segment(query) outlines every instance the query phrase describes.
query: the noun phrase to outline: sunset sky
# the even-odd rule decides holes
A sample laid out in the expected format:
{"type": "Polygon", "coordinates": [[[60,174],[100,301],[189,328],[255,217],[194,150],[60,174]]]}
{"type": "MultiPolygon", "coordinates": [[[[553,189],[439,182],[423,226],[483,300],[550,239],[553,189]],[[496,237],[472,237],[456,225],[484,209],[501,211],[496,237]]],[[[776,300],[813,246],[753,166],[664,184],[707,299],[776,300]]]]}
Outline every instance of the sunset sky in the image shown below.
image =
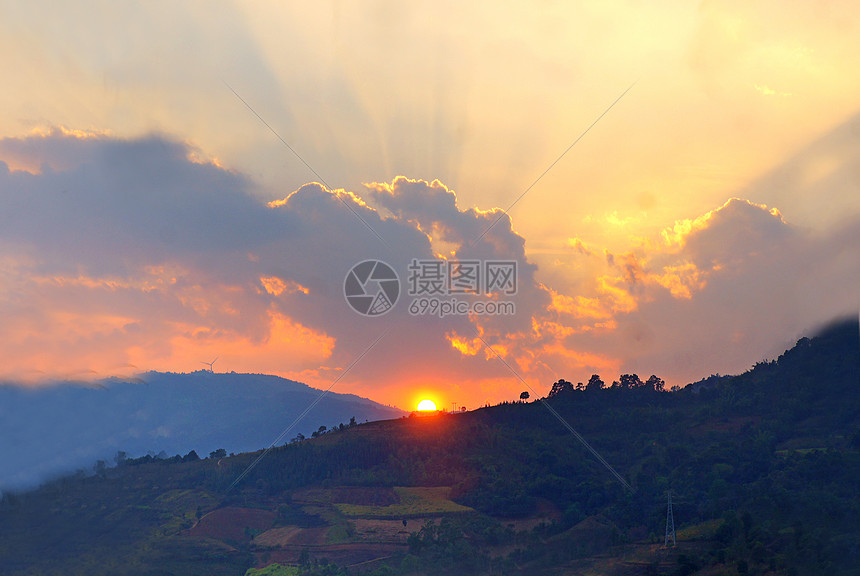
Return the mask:
{"type": "Polygon", "coordinates": [[[0,376],[32,386],[57,378],[87,380],[146,371],[194,371],[218,356],[215,371],[266,372],[325,388],[353,393],[411,410],[421,398],[473,406],[518,398],[526,383],[542,396],[559,377],[577,383],[597,372],[610,382],[621,373],[656,374],[677,386],[716,373],[739,373],[838,316],[859,314],[860,297],[860,8],[845,2],[429,2],[57,3],[0,1],[0,376]],[[410,316],[405,283],[410,260],[440,258],[516,260],[519,273],[515,315],[435,318],[410,316]],[[343,297],[344,280],[352,265],[370,258],[385,261],[399,273],[404,293],[391,313],[371,318],[356,314],[343,297]],[[623,94],[622,98],[510,210],[502,213],[623,94]]]}

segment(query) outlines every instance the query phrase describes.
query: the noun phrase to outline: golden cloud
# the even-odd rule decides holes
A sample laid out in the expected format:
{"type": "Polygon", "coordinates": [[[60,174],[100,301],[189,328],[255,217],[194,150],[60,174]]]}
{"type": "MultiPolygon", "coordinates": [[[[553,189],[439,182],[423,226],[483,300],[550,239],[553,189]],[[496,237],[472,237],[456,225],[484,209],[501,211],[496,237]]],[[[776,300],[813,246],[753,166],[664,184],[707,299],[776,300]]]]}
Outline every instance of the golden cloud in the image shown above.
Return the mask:
{"type": "Polygon", "coordinates": [[[290,294],[296,293],[309,294],[309,289],[294,281],[282,279],[276,276],[270,276],[266,277],[261,277],[260,281],[265,291],[272,296],[279,296],[285,293],[290,294]]]}
{"type": "Polygon", "coordinates": [[[483,342],[478,338],[468,339],[458,335],[454,332],[446,333],[446,337],[452,347],[463,355],[466,356],[475,356],[480,351],[483,346],[483,342]]]}
{"type": "Polygon", "coordinates": [[[677,250],[684,247],[688,238],[693,233],[707,229],[718,215],[726,211],[735,203],[743,204],[764,210],[784,223],[782,216],[777,208],[769,208],[764,204],[758,204],[745,199],[733,197],[726,201],[723,205],[704,214],[694,219],[685,219],[676,221],[672,227],[665,228],[661,233],[666,248],[677,250]]]}
{"type": "Polygon", "coordinates": [[[705,275],[691,262],[685,262],[676,266],[668,266],[663,269],[663,274],[657,275],[653,275],[654,280],[660,285],[669,290],[673,297],[683,299],[692,299],[693,292],[702,290],[706,286],[705,275]]]}

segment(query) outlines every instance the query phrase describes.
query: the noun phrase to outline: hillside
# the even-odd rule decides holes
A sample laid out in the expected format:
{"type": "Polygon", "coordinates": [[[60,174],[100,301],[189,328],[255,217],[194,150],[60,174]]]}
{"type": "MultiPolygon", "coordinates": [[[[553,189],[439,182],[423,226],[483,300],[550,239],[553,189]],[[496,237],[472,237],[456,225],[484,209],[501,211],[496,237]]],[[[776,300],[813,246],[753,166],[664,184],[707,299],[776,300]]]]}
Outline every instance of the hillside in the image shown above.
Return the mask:
{"type": "MultiPolygon", "coordinates": [[[[151,454],[188,454],[192,449],[203,455],[218,449],[239,453],[269,445],[322,392],[304,384],[275,376],[198,371],[189,374],[148,372],[131,381],[104,380],[88,385],[64,382],[33,388],[7,384],[0,387],[0,491],[33,486],[49,478],[83,469],[90,469],[98,459],[113,465],[116,454],[121,451],[133,458],[151,454]]],[[[322,425],[331,426],[347,422],[354,417],[359,422],[397,417],[403,412],[354,395],[332,392],[325,395],[309,414],[290,431],[289,439],[300,433],[308,436],[322,425]]]]}
{"type": "Polygon", "coordinates": [[[6,574],[244,575],[429,574],[619,575],[692,574],[859,574],[860,557],[860,379],[860,327],[856,319],[834,325],[816,337],[805,339],[774,361],[761,362],[746,373],[674,392],[658,391],[637,378],[621,377],[617,385],[579,390],[563,385],[547,401],[632,487],[628,490],[539,402],[506,404],[463,414],[404,418],[343,427],[315,438],[277,447],[250,469],[260,453],[208,459],[130,460],[91,476],[68,477],[26,494],[5,496],[0,507],[0,553],[6,574]],[[672,490],[678,544],[663,550],[667,490],[672,490]]]}

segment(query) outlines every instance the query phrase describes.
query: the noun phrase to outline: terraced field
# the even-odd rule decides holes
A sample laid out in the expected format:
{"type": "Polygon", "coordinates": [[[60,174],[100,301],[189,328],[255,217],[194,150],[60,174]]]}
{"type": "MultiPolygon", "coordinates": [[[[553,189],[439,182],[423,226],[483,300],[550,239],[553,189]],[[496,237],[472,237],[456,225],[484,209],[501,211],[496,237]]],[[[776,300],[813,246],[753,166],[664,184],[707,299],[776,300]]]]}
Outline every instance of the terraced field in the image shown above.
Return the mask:
{"type": "Polygon", "coordinates": [[[428,487],[343,487],[302,489],[292,492],[289,502],[273,503],[271,509],[228,507],[217,509],[203,516],[188,532],[190,537],[218,542],[228,546],[249,546],[258,562],[247,576],[292,576],[302,555],[311,558],[324,558],[360,572],[362,567],[371,567],[377,561],[405,551],[409,534],[427,523],[438,524],[444,516],[473,513],[473,509],[450,501],[450,486],[428,487]]]}
{"type": "Polygon", "coordinates": [[[344,515],[351,518],[411,518],[472,512],[471,508],[456,503],[449,499],[450,487],[394,487],[399,502],[383,506],[365,505],[349,503],[335,503],[335,507],[344,515]]]}

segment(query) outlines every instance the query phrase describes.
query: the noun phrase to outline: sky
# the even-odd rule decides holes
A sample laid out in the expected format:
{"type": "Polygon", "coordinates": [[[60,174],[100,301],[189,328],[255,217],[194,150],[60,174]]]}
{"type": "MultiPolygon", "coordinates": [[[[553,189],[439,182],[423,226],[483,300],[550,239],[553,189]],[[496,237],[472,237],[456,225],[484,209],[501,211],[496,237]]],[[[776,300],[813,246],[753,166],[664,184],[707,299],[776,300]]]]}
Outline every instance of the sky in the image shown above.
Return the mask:
{"type": "Polygon", "coordinates": [[[194,371],[217,357],[214,370],[273,374],[411,409],[422,398],[469,407],[546,393],[558,378],[581,383],[597,372],[609,383],[622,373],[655,374],[680,386],[715,373],[737,373],[770,358],[836,317],[860,312],[860,13],[853,2],[414,2],[80,3],[2,2],[0,18],[0,378],[32,386],[59,379],[85,380],[158,371],[194,371]],[[514,262],[516,293],[444,294],[438,300],[466,302],[472,314],[413,314],[409,304],[422,304],[409,281],[411,262],[514,262]],[[351,267],[366,260],[382,260],[399,275],[398,301],[385,315],[357,314],[343,294],[351,267]],[[515,305],[509,315],[475,312],[477,302],[515,305]]]}

